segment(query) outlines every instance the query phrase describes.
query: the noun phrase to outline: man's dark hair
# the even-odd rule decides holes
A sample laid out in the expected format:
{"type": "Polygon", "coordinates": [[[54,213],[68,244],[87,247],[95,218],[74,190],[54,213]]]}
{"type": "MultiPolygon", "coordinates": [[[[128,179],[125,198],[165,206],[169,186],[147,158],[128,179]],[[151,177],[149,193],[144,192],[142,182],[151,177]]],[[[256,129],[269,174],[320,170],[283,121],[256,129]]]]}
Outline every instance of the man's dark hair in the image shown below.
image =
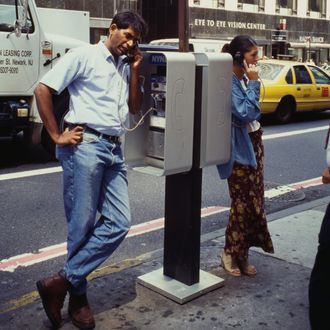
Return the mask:
{"type": "Polygon", "coordinates": [[[138,14],[134,12],[130,11],[125,11],[119,13],[115,15],[111,23],[112,24],[116,24],[119,30],[120,29],[126,29],[129,27],[133,28],[135,30],[140,33],[141,38],[147,34],[148,28],[147,24],[143,18],[138,14]]]}

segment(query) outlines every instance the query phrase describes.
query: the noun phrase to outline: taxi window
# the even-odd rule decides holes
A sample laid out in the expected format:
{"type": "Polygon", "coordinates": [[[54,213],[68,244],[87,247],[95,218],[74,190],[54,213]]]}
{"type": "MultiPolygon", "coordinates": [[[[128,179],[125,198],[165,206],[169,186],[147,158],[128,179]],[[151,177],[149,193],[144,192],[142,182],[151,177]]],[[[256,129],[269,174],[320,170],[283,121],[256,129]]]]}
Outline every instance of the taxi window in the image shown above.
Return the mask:
{"type": "Polygon", "coordinates": [[[275,79],[279,74],[283,68],[284,66],[282,65],[270,63],[263,63],[259,62],[258,65],[259,70],[259,74],[262,79],[271,80],[275,79]]]}
{"type": "Polygon", "coordinates": [[[310,71],[311,70],[317,84],[329,84],[330,82],[330,78],[319,69],[318,68],[313,66],[309,66],[310,71]]]}
{"type": "Polygon", "coordinates": [[[286,75],[285,79],[288,84],[292,84],[293,82],[293,76],[291,68],[290,68],[286,75]]]}
{"type": "Polygon", "coordinates": [[[312,84],[312,81],[310,76],[308,72],[306,67],[302,65],[296,65],[298,66],[294,66],[294,70],[296,77],[296,83],[299,84],[312,84]]]}

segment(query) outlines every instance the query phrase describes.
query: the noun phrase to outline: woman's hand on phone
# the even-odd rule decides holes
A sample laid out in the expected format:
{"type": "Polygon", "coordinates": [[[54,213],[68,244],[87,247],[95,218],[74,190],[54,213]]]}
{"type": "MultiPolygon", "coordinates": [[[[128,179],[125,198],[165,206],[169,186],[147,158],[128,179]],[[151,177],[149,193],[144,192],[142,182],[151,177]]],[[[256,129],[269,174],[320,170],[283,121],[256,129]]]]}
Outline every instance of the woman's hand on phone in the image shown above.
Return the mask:
{"type": "Polygon", "coordinates": [[[244,70],[249,80],[258,80],[259,78],[258,69],[256,65],[254,64],[247,64],[246,60],[243,61],[244,70]]]}

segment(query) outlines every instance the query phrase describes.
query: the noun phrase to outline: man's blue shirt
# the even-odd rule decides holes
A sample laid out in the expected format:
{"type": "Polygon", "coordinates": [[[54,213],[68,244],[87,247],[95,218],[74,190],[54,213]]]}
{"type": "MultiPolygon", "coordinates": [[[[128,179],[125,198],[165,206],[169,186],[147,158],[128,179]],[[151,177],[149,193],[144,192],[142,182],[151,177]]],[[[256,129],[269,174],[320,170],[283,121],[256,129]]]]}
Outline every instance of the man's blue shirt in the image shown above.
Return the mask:
{"type": "Polygon", "coordinates": [[[60,94],[67,86],[70,94],[70,107],[69,111],[65,117],[65,121],[75,124],[86,124],[98,131],[105,134],[120,136],[124,133],[123,124],[127,127],[128,109],[129,83],[130,69],[128,64],[123,61],[125,56],[120,57],[117,64],[109,51],[101,41],[98,44],[85,46],[72,49],[56,64],[55,68],[47,73],[40,81],[60,94]]]}

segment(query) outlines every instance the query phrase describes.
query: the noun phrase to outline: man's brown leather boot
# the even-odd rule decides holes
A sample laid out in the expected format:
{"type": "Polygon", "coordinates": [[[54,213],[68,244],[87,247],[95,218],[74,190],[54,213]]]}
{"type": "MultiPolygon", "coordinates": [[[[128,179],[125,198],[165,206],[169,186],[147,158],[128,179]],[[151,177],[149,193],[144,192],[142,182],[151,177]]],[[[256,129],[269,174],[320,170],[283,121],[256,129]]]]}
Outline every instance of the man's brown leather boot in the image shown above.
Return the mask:
{"type": "Polygon", "coordinates": [[[95,321],[87,299],[87,294],[79,295],[70,294],[68,310],[69,315],[71,316],[72,322],[74,325],[80,329],[85,330],[94,329],[95,325],[95,321]]]}
{"type": "Polygon", "coordinates": [[[57,275],[37,281],[36,285],[40,295],[44,309],[51,323],[54,328],[59,328],[62,321],[61,312],[67,292],[71,285],[70,282],[63,277],[58,274],[57,275]]]}

